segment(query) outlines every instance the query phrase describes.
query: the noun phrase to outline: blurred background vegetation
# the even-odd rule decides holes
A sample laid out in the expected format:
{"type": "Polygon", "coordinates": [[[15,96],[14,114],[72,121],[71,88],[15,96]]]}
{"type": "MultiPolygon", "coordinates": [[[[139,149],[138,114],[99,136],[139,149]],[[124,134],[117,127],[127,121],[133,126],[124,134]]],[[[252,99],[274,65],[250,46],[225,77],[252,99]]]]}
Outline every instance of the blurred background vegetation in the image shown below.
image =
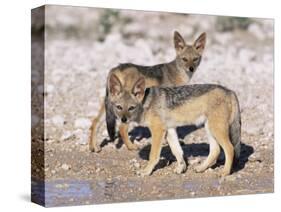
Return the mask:
{"type": "MultiPolygon", "coordinates": [[[[135,11],[129,10],[101,9],[95,9],[93,13],[93,8],[71,7],[59,7],[50,5],[46,14],[46,24],[45,26],[48,31],[48,36],[53,37],[73,38],[82,39],[95,39],[101,42],[105,40],[107,35],[115,31],[117,31],[121,33],[123,37],[133,34],[138,30],[137,34],[154,34],[148,30],[158,30],[164,27],[166,23],[175,20],[175,24],[171,26],[167,25],[167,31],[171,28],[181,28],[184,30],[191,31],[190,35],[194,34],[198,31],[206,31],[227,32],[239,30],[243,31],[247,31],[252,24],[257,23],[256,19],[241,17],[215,16],[207,15],[193,15],[159,12],[144,12],[140,15],[136,16],[135,11]],[[128,28],[134,28],[133,33],[125,31],[128,28]],[[158,15],[156,18],[151,18],[153,13],[158,15]],[[211,20],[204,23],[204,17],[211,20]],[[166,18],[170,16],[174,19],[171,21],[166,18]],[[142,23],[142,26],[136,26],[136,23],[142,23]],[[142,28],[142,32],[135,28],[142,28]],[[158,19],[163,22],[156,23],[158,19]],[[195,16],[195,22],[190,20],[194,19],[195,16]]],[[[34,34],[43,30],[44,26],[36,21],[32,21],[31,30],[34,34]]],[[[166,36],[163,32],[161,36],[166,36]]]]}
{"type": "Polygon", "coordinates": [[[254,22],[253,21],[251,18],[239,17],[229,17],[217,16],[216,21],[216,26],[217,30],[222,32],[236,30],[234,29],[247,30],[250,24],[254,22]]]}

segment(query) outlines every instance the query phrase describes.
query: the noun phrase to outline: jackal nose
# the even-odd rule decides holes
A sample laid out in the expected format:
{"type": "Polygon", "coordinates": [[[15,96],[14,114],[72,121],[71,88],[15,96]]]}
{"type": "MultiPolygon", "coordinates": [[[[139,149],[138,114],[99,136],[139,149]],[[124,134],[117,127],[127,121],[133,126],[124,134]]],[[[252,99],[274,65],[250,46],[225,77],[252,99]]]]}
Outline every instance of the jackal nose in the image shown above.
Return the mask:
{"type": "Polygon", "coordinates": [[[192,73],[194,70],[194,69],[191,65],[191,67],[189,67],[189,69],[192,73]]]}
{"type": "Polygon", "coordinates": [[[126,123],[127,121],[127,119],[124,115],[121,119],[121,122],[126,123]]]}

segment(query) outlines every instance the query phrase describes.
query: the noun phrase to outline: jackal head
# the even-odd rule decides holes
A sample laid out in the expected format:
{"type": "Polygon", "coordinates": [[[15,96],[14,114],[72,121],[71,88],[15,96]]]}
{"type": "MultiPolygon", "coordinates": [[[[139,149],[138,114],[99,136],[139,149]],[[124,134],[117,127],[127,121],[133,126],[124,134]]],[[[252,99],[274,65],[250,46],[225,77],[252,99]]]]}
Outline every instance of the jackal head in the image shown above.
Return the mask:
{"type": "Polygon", "coordinates": [[[182,36],[176,31],[174,33],[174,42],[176,53],[176,62],[178,69],[183,70],[185,70],[186,73],[190,78],[196,70],[200,63],[203,52],[205,47],[206,41],[206,34],[205,32],[200,35],[195,41],[192,45],[190,45],[186,44],[182,36]]]}
{"type": "Polygon", "coordinates": [[[142,104],[142,100],[145,94],[145,81],[144,77],[140,77],[134,82],[130,88],[124,87],[117,76],[115,74],[111,74],[109,77],[108,82],[108,88],[110,100],[112,104],[114,115],[123,123],[127,123],[133,121],[137,121],[139,117],[143,110],[142,104]]]}

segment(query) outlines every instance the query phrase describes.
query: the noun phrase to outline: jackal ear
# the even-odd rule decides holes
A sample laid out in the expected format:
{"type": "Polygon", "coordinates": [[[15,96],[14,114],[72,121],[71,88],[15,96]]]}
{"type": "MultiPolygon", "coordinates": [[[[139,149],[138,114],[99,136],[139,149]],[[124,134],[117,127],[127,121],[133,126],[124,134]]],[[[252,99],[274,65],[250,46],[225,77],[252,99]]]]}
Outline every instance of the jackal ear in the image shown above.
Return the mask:
{"type": "Polygon", "coordinates": [[[145,93],[145,81],[144,77],[140,77],[136,82],[133,87],[132,92],[133,95],[137,98],[139,102],[142,101],[143,98],[145,93]]]}
{"type": "Polygon", "coordinates": [[[201,34],[196,40],[193,45],[195,49],[196,49],[198,53],[202,55],[204,49],[206,44],[206,34],[205,32],[201,34]]]}
{"type": "Polygon", "coordinates": [[[180,32],[174,31],[174,43],[176,51],[180,51],[183,50],[183,49],[186,45],[184,40],[183,37],[178,33],[180,32]]]}
{"type": "Polygon", "coordinates": [[[109,78],[108,85],[109,93],[113,96],[115,96],[121,93],[122,89],[122,85],[120,81],[116,75],[115,74],[111,74],[109,78]]]}

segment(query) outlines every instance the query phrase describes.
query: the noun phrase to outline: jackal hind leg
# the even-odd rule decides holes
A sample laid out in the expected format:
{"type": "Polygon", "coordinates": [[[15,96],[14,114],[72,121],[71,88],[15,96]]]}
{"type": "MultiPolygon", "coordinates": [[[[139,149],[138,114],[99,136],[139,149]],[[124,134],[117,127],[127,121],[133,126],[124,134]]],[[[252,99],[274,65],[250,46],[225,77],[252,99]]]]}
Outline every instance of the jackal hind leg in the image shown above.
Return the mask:
{"type": "Polygon", "coordinates": [[[102,101],[102,104],[97,116],[93,119],[92,124],[90,128],[89,145],[89,147],[90,151],[95,152],[99,152],[101,151],[101,147],[98,144],[97,140],[97,136],[100,130],[102,123],[101,119],[102,121],[105,117],[105,108],[104,101],[102,101]]]}
{"type": "Polygon", "coordinates": [[[215,164],[219,156],[220,152],[220,147],[218,143],[214,137],[209,129],[208,122],[205,123],[205,128],[207,133],[209,145],[209,154],[206,160],[201,164],[196,166],[195,169],[196,172],[202,172],[204,171],[215,164]]]}
{"type": "Polygon", "coordinates": [[[231,172],[234,156],[234,148],[230,140],[229,135],[229,126],[227,120],[224,118],[219,118],[219,115],[218,118],[210,118],[208,124],[210,132],[214,137],[223,150],[225,155],[225,161],[224,168],[221,174],[221,176],[225,176],[230,174],[231,172]]]}

